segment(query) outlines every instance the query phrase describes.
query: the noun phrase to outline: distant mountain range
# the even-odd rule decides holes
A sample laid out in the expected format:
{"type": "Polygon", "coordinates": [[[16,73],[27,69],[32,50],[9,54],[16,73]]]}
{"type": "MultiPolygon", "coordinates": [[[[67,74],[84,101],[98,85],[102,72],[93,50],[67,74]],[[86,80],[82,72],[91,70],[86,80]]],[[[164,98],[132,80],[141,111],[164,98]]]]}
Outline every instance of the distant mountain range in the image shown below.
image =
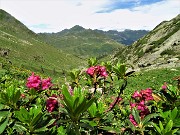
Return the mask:
{"type": "Polygon", "coordinates": [[[101,57],[105,55],[108,55],[118,48],[122,48],[124,44],[125,45],[129,45],[149,32],[145,30],[135,30],[137,31],[131,30],[126,30],[122,32],[114,31],[116,30],[106,31],[98,30],[86,29],[81,26],[77,25],[69,29],[66,29],[56,33],[40,33],[39,36],[42,40],[49,44],[51,44],[65,51],[78,56],[79,57],[84,58],[93,57],[91,56],[101,57]]]}
{"type": "Polygon", "coordinates": [[[132,30],[126,29],[126,30],[119,32],[115,30],[104,31],[100,30],[95,30],[98,32],[104,34],[118,42],[123,44],[126,45],[130,45],[134,42],[136,41],[148,33],[150,31],[144,30],[132,30]]]}
{"type": "Polygon", "coordinates": [[[42,40],[47,43],[56,47],[64,51],[72,54],[84,59],[86,59],[90,57],[100,57],[111,54],[112,52],[118,48],[121,48],[125,46],[112,39],[104,34],[102,34],[94,30],[89,29],[85,29],[82,27],[78,25],[76,25],[70,29],[66,29],[60,32],[56,33],[42,33],[38,34],[41,39],[42,40]]]}

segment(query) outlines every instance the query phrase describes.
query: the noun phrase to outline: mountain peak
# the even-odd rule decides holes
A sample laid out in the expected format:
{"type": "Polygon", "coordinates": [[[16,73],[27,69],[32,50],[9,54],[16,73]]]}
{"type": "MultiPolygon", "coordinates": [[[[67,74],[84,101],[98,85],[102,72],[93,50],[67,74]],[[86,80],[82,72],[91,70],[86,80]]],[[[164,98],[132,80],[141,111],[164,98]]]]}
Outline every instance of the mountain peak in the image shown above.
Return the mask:
{"type": "Polygon", "coordinates": [[[76,25],[72,27],[71,30],[76,31],[80,31],[85,30],[82,26],[78,25],[76,25]]]}
{"type": "Polygon", "coordinates": [[[6,20],[4,19],[12,18],[12,16],[8,13],[5,11],[1,9],[0,10],[0,20],[6,20]]]}

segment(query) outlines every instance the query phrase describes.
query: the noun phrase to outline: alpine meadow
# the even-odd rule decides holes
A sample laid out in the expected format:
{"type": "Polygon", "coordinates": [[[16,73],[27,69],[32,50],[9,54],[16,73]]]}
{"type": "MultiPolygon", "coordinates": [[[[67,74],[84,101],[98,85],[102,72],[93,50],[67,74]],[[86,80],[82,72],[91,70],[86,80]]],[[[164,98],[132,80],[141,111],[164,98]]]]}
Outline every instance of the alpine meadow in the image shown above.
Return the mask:
{"type": "Polygon", "coordinates": [[[72,27],[58,32],[50,33],[35,33],[20,21],[4,10],[0,9],[0,134],[5,135],[180,135],[180,13],[169,21],[164,20],[152,30],[134,30],[126,29],[123,31],[111,30],[105,31],[98,29],[88,29],[78,25],[72,27]]]}

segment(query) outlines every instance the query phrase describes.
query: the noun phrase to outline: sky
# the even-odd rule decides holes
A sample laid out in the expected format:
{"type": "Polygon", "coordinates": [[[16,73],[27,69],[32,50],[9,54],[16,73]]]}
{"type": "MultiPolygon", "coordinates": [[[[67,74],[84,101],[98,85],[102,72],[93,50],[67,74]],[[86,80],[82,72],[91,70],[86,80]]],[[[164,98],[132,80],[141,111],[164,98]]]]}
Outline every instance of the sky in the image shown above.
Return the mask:
{"type": "Polygon", "coordinates": [[[110,30],[116,30],[121,31],[126,29],[139,30],[141,29],[146,30],[152,30],[156,26],[163,21],[172,19],[173,18],[180,14],[180,0],[0,0],[0,8],[4,10],[9,13],[33,31],[37,33],[44,32],[58,32],[64,29],[68,29],[76,25],[79,25],[87,29],[100,29],[105,31],[110,30]]]}

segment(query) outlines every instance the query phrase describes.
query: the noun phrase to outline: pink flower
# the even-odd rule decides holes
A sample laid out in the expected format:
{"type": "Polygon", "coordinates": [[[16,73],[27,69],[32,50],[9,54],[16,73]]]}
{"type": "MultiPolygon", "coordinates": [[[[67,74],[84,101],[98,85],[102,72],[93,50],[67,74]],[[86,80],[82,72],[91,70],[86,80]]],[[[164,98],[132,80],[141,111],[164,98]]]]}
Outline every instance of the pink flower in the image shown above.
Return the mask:
{"type": "Polygon", "coordinates": [[[167,84],[166,81],[162,87],[163,90],[166,90],[167,88],[167,84]]]}
{"type": "Polygon", "coordinates": [[[33,88],[39,91],[40,90],[44,90],[50,88],[52,86],[51,79],[52,78],[43,79],[41,80],[40,76],[35,76],[33,72],[32,74],[27,80],[26,86],[30,89],[33,88]]]}
{"type": "Polygon", "coordinates": [[[86,72],[88,74],[92,76],[94,75],[95,68],[93,67],[95,66],[88,68],[86,72]]]}
{"type": "Polygon", "coordinates": [[[94,75],[103,77],[107,77],[108,75],[106,71],[106,68],[104,66],[96,65],[98,66],[93,66],[87,69],[86,73],[93,77],[94,75]]]}
{"type": "Polygon", "coordinates": [[[135,91],[132,97],[135,99],[140,98],[143,96],[137,91],[135,91]]]}
{"type": "Polygon", "coordinates": [[[47,99],[46,104],[46,108],[48,112],[53,112],[58,105],[57,96],[55,95],[53,95],[47,99]]]}
{"type": "Polygon", "coordinates": [[[49,79],[42,79],[42,90],[48,89],[48,88],[52,86],[51,79],[52,78],[47,78],[49,79]]]}
{"type": "Polygon", "coordinates": [[[145,101],[154,100],[152,94],[152,89],[148,88],[145,90],[141,90],[140,92],[136,91],[134,93],[132,97],[135,99],[137,99],[141,101],[142,100],[147,100],[145,101]]]}
{"type": "Polygon", "coordinates": [[[137,109],[141,111],[143,111],[147,108],[144,103],[144,101],[141,101],[141,102],[137,104],[137,109]]]}
{"type": "Polygon", "coordinates": [[[130,103],[130,105],[131,109],[137,106],[137,104],[135,103],[130,103]]]}
{"type": "Polygon", "coordinates": [[[152,95],[152,89],[148,88],[145,90],[141,90],[140,92],[141,96],[142,94],[143,100],[149,101],[147,100],[154,100],[153,96],[152,95]]]}
{"type": "Polygon", "coordinates": [[[39,89],[41,84],[41,80],[39,76],[35,76],[33,72],[32,75],[27,79],[27,83],[26,86],[31,89],[31,88],[38,89],[39,89]]]}
{"type": "Polygon", "coordinates": [[[131,121],[134,126],[138,126],[137,122],[135,120],[133,115],[131,113],[129,116],[129,120],[131,121]]]}

